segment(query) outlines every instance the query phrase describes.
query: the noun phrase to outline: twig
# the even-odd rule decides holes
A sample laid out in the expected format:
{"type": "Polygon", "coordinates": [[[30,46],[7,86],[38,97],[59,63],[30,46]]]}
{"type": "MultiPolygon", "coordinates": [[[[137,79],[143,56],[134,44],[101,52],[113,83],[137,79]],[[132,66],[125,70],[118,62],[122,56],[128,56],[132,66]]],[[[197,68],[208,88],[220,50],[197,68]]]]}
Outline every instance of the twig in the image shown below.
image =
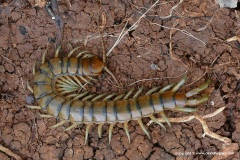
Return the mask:
{"type": "Polygon", "coordinates": [[[13,157],[17,160],[22,160],[22,158],[18,155],[12,152],[12,151],[5,147],[0,144],[0,151],[1,151],[12,157],[13,157]]]}
{"type": "Polygon", "coordinates": [[[123,37],[131,31],[137,28],[139,23],[140,23],[141,19],[145,17],[148,12],[160,1],[158,0],[146,11],[146,12],[142,14],[139,18],[130,28],[125,31],[124,31],[128,23],[128,20],[126,23],[121,33],[115,43],[110,49],[107,53],[106,56],[110,56],[109,55],[112,51],[119,43],[123,37]]]}
{"type": "Polygon", "coordinates": [[[175,30],[179,31],[186,35],[191,37],[201,42],[202,44],[206,45],[206,43],[198,38],[194,36],[190,33],[185,30],[182,30],[177,28],[164,26],[157,23],[151,23],[151,24],[160,26],[160,27],[168,29],[175,30]]]}
{"type": "MultiPolygon", "coordinates": [[[[203,138],[206,134],[207,135],[215,139],[219,139],[218,140],[223,142],[226,143],[231,143],[231,139],[227,138],[228,137],[223,137],[209,130],[209,129],[206,122],[202,119],[210,118],[215,116],[224,110],[226,106],[222,107],[218,109],[214,112],[206,115],[204,116],[199,116],[196,114],[197,115],[188,116],[177,118],[168,118],[169,122],[179,123],[191,121],[191,120],[196,119],[202,124],[204,133],[203,136],[203,138]]],[[[166,122],[165,119],[161,118],[158,118],[158,121],[164,123],[166,122]]],[[[154,122],[151,119],[147,124],[148,126],[152,123],[154,122]]]]}
{"type": "Polygon", "coordinates": [[[180,0],[179,3],[174,6],[170,9],[170,14],[168,16],[160,17],[158,18],[165,19],[172,17],[173,10],[177,8],[183,1],[184,0],[180,0]]]}
{"type": "Polygon", "coordinates": [[[137,83],[145,81],[156,80],[168,79],[172,79],[175,78],[180,77],[187,73],[187,71],[185,71],[185,72],[177,76],[171,77],[155,78],[144,79],[138,80],[128,85],[129,86],[131,86],[137,83]]]}

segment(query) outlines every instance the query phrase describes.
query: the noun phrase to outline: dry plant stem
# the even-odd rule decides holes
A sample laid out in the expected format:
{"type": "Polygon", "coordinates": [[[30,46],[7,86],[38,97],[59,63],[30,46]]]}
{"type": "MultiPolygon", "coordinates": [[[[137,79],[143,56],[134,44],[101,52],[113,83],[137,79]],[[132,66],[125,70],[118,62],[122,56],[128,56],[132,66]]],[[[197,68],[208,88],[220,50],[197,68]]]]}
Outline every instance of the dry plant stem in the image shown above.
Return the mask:
{"type": "Polygon", "coordinates": [[[186,35],[191,37],[201,42],[202,44],[206,45],[206,43],[198,38],[194,36],[190,33],[185,30],[182,30],[177,28],[164,26],[157,23],[151,23],[151,24],[160,26],[160,27],[168,29],[175,30],[179,31],[186,35]]]}
{"type": "MultiPolygon", "coordinates": [[[[228,137],[223,137],[209,130],[209,129],[206,122],[202,119],[210,118],[215,116],[224,110],[226,106],[222,107],[216,110],[215,112],[208,114],[204,116],[200,116],[196,115],[188,116],[177,118],[168,118],[169,122],[178,123],[186,122],[190,121],[194,119],[196,119],[202,124],[204,133],[203,136],[203,138],[206,134],[207,135],[215,139],[219,139],[218,140],[223,142],[226,143],[231,143],[231,139],[227,138],[228,137]]],[[[158,121],[163,123],[166,122],[163,118],[158,118],[158,121]]],[[[154,122],[151,119],[147,124],[148,126],[152,123],[154,122]]]]}
{"type": "Polygon", "coordinates": [[[145,81],[159,80],[164,79],[171,79],[181,77],[187,73],[187,71],[185,71],[185,72],[179,75],[172,77],[168,77],[158,78],[154,78],[144,79],[138,80],[128,85],[129,86],[131,86],[137,83],[145,81]]]}
{"type": "Polygon", "coordinates": [[[158,0],[146,11],[146,12],[142,14],[139,18],[128,30],[124,31],[126,27],[127,23],[128,25],[128,20],[124,27],[121,33],[115,43],[107,53],[106,56],[110,56],[109,55],[115,47],[116,47],[123,37],[131,31],[137,28],[139,23],[140,23],[141,19],[145,17],[148,12],[160,1],[158,0]]]}
{"type": "Polygon", "coordinates": [[[17,160],[22,160],[22,158],[18,155],[14,153],[10,150],[9,149],[4,147],[0,144],[0,151],[1,151],[12,157],[13,157],[17,160]]]}
{"type": "Polygon", "coordinates": [[[172,17],[173,10],[177,8],[183,1],[184,0],[180,0],[179,3],[174,6],[170,9],[170,14],[168,16],[160,17],[162,19],[166,19],[172,17]]]}

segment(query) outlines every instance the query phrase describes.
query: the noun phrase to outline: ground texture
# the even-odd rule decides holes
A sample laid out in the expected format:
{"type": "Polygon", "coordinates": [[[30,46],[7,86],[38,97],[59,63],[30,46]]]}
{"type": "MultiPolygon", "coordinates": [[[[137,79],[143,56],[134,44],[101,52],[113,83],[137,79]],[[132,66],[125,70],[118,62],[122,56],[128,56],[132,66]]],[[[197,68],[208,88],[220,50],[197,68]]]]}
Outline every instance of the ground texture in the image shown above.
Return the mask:
{"type": "MultiPolygon", "coordinates": [[[[227,42],[228,39],[234,36],[240,36],[240,12],[236,9],[221,8],[213,1],[203,0],[158,2],[120,42],[107,57],[107,65],[122,85],[119,88],[109,75],[105,73],[98,78],[98,82],[93,86],[89,86],[89,90],[99,93],[110,92],[117,92],[122,93],[134,88],[144,87],[146,91],[155,86],[164,86],[170,83],[179,81],[184,74],[188,74],[187,84],[180,90],[184,92],[200,85],[208,79],[213,80],[207,92],[211,94],[208,102],[198,106],[197,114],[202,116],[211,113],[220,108],[226,106],[224,110],[215,116],[205,120],[210,130],[217,134],[230,139],[231,143],[225,143],[217,139],[207,136],[203,136],[203,127],[196,119],[185,123],[173,123],[171,128],[166,125],[166,131],[156,124],[152,124],[147,128],[151,136],[151,140],[145,135],[136,121],[129,122],[129,131],[132,142],[129,144],[122,124],[117,124],[114,129],[111,144],[108,144],[108,125],[104,125],[102,138],[98,138],[96,124],[91,129],[86,146],[84,142],[85,126],[79,126],[67,132],[62,131],[65,126],[52,129],[48,128],[58,121],[53,118],[41,118],[38,114],[44,112],[37,110],[32,110],[24,106],[31,95],[30,91],[26,90],[26,81],[33,82],[32,67],[36,60],[36,67],[40,64],[41,56],[47,47],[50,48],[46,58],[53,57],[57,45],[62,44],[62,54],[78,46],[95,54],[102,57],[103,49],[101,44],[102,40],[107,51],[112,47],[127,22],[125,30],[129,29],[156,1],[133,1],[121,0],[109,1],[105,0],[99,1],[83,1],[67,0],[59,2],[59,15],[63,21],[54,21],[44,8],[45,1],[21,0],[1,0],[0,11],[0,117],[0,140],[1,148],[7,148],[23,159],[61,159],[65,160],[76,159],[104,159],[109,160],[116,159],[120,160],[161,159],[240,159],[239,147],[240,143],[240,74],[239,69],[240,45],[238,41],[227,42]]],[[[1,160],[14,159],[12,155],[2,149],[0,156],[1,160]]],[[[169,117],[184,117],[192,114],[169,112],[165,113],[169,117]]],[[[142,121],[146,124],[150,120],[145,117],[142,121]]]]}

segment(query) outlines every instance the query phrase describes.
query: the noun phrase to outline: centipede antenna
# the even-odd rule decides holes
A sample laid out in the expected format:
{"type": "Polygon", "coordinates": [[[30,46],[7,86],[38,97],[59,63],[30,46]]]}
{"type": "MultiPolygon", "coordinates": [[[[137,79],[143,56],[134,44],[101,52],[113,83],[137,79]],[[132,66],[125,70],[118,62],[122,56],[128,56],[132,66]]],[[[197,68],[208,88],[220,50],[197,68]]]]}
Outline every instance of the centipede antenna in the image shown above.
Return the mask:
{"type": "Polygon", "coordinates": [[[98,126],[98,135],[100,139],[102,136],[102,129],[103,123],[100,123],[98,126]]]}
{"type": "Polygon", "coordinates": [[[104,94],[101,94],[92,99],[91,101],[94,102],[105,96],[107,93],[102,93],[104,94]]]}
{"type": "Polygon", "coordinates": [[[158,93],[161,94],[170,89],[170,87],[171,89],[173,85],[174,87],[175,83],[171,83],[173,84],[170,84],[161,89],[158,93]]]}
{"type": "Polygon", "coordinates": [[[142,92],[144,87],[141,87],[135,94],[133,97],[133,98],[137,98],[141,92],[142,92]]]}
{"type": "Polygon", "coordinates": [[[197,110],[197,108],[187,108],[183,107],[185,108],[181,107],[176,107],[178,108],[174,108],[174,111],[186,112],[190,112],[191,113],[192,112],[196,112],[197,110]]]}
{"type": "Polygon", "coordinates": [[[149,116],[151,120],[159,125],[165,130],[166,130],[165,126],[152,115],[149,116]]]}
{"type": "Polygon", "coordinates": [[[87,141],[88,140],[88,136],[89,130],[92,124],[93,123],[90,123],[86,125],[85,139],[85,145],[87,141]]]}
{"type": "Polygon", "coordinates": [[[149,134],[144,126],[144,124],[142,122],[141,118],[137,120],[140,126],[145,133],[148,137],[150,140],[151,138],[149,134]]]}
{"type": "Polygon", "coordinates": [[[112,136],[112,131],[115,124],[116,123],[111,123],[109,127],[109,144],[110,144],[112,136]]]}
{"type": "Polygon", "coordinates": [[[131,89],[125,96],[123,99],[124,100],[128,99],[128,98],[132,93],[134,90],[135,89],[131,89]]]}
{"type": "Polygon", "coordinates": [[[169,126],[170,128],[171,126],[171,125],[168,119],[164,113],[163,111],[161,112],[160,113],[161,117],[164,119],[169,126]]]}
{"type": "Polygon", "coordinates": [[[120,86],[120,84],[117,80],[115,76],[113,74],[108,68],[108,67],[105,66],[104,68],[108,74],[110,74],[118,86],[120,86]]]}
{"type": "Polygon", "coordinates": [[[108,95],[102,100],[105,101],[106,101],[110,99],[116,95],[116,93],[108,95]]]}
{"type": "Polygon", "coordinates": [[[96,95],[94,94],[90,95],[89,95],[83,98],[82,101],[86,101],[90,99],[96,95]]]}
{"type": "Polygon", "coordinates": [[[117,95],[119,96],[115,97],[113,101],[116,101],[123,98],[124,96],[124,94],[120,94],[122,95],[117,95]]]}
{"type": "Polygon", "coordinates": [[[27,87],[30,92],[33,93],[33,89],[30,85],[28,80],[27,83],[27,87]]]}
{"type": "Polygon", "coordinates": [[[186,105],[191,106],[197,105],[207,101],[209,97],[209,95],[203,95],[203,96],[197,99],[195,99],[187,100],[186,105]]]}
{"type": "Polygon", "coordinates": [[[84,54],[84,53],[88,53],[90,51],[83,51],[79,53],[78,53],[76,57],[77,58],[78,58],[84,54]]]}
{"type": "MultiPolygon", "coordinates": [[[[87,91],[85,92],[80,94],[76,94],[76,97],[72,99],[75,100],[76,100],[83,97],[89,93],[89,91],[87,91]]],[[[75,95],[74,94],[74,96],[75,96],[75,95]]],[[[70,98],[71,98],[71,97],[70,96],[70,98]]]]}
{"type": "Polygon", "coordinates": [[[171,91],[171,92],[175,92],[179,90],[179,89],[186,81],[187,76],[185,74],[182,79],[178,82],[176,86],[174,86],[172,90],[171,91]]]}
{"type": "Polygon", "coordinates": [[[64,131],[68,131],[80,124],[81,123],[72,123],[68,128],[64,129],[64,131]]]}
{"type": "Polygon", "coordinates": [[[58,57],[59,55],[59,51],[60,53],[61,46],[58,46],[58,47],[55,53],[55,57],[58,57]]]}
{"type": "Polygon", "coordinates": [[[185,97],[190,97],[197,94],[202,91],[206,89],[207,87],[208,89],[208,87],[211,82],[210,78],[209,80],[208,78],[207,82],[200,86],[196,88],[191,90],[185,94],[187,96],[185,97]]]}
{"type": "Polygon", "coordinates": [[[33,76],[35,76],[36,72],[36,67],[35,69],[36,64],[36,60],[35,59],[32,70],[33,72],[33,76]]]}
{"type": "Polygon", "coordinates": [[[124,122],[124,129],[128,138],[129,143],[130,145],[130,141],[131,142],[129,133],[128,128],[128,122],[124,122]]]}
{"type": "Polygon", "coordinates": [[[146,93],[145,95],[149,95],[153,93],[158,91],[160,88],[160,86],[153,88],[146,93]]]}
{"type": "Polygon", "coordinates": [[[24,106],[31,109],[41,109],[41,107],[39,106],[27,105],[24,106]]]}
{"type": "Polygon", "coordinates": [[[38,115],[43,118],[50,118],[54,116],[47,114],[41,114],[39,113],[38,115]]]}
{"type": "Polygon", "coordinates": [[[69,58],[76,50],[80,48],[81,47],[77,47],[75,48],[71,51],[68,53],[67,57],[69,58]]]}
{"type": "Polygon", "coordinates": [[[40,63],[44,64],[45,62],[46,55],[48,51],[48,46],[47,48],[44,52],[42,56],[42,62],[40,63]]]}
{"type": "Polygon", "coordinates": [[[55,124],[56,125],[54,125],[49,128],[55,128],[62,125],[68,121],[62,120],[60,122],[55,124]]]}

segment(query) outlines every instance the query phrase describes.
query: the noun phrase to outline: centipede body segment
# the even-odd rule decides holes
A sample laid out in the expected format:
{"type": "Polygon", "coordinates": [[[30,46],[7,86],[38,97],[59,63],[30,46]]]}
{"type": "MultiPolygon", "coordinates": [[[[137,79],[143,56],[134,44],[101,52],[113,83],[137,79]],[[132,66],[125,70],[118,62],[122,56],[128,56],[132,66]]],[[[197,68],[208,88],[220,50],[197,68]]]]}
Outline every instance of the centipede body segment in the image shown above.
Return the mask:
{"type": "Polygon", "coordinates": [[[33,94],[39,106],[26,106],[35,109],[44,109],[49,117],[55,117],[60,119],[60,122],[51,127],[56,127],[68,122],[73,123],[65,130],[68,130],[80,124],[86,124],[85,142],[87,141],[89,129],[93,123],[98,124],[98,133],[100,138],[101,136],[103,124],[107,123],[110,124],[109,129],[109,143],[112,135],[112,130],[115,123],[124,123],[124,128],[130,143],[130,136],[128,130],[128,122],[132,120],[137,120],[139,124],[148,137],[151,138],[141,120],[144,117],[148,117],[155,122],[165,128],[154,116],[154,114],[158,113],[170,124],[164,112],[166,110],[189,112],[195,112],[197,108],[187,108],[184,106],[191,106],[200,104],[208,100],[208,94],[196,99],[190,99],[192,96],[197,94],[207,88],[210,82],[210,80],[198,87],[186,93],[176,93],[186,80],[186,76],[179,82],[175,85],[171,84],[161,89],[158,87],[153,88],[144,95],[139,96],[141,92],[141,89],[136,92],[134,96],[130,98],[133,90],[129,91],[126,95],[106,94],[95,95],[91,94],[87,91],[79,92],[84,88],[85,84],[90,83],[94,76],[100,75],[104,69],[105,65],[98,57],[90,54],[80,54],[75,57],[71,57],[72,54],[76,49],[67,54],[69,55],[60,59],[58,55],[59,50],[56,51],[55,57],[46,62],[43,54],[42,64],[37,72],[34,71],[33,94]]]}

